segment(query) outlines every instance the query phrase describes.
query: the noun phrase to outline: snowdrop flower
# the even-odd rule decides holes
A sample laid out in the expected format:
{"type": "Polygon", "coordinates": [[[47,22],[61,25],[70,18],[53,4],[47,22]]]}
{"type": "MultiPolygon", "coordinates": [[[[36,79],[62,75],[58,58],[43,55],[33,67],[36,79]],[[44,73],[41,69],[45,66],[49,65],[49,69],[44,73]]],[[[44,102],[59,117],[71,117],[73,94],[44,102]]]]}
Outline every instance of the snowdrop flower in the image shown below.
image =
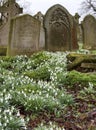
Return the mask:
{"type": "Polygon", "coordinates": [[[3,91],[5,94],[6,90],[6,89],[4,89],[3,91]]]}
{"type": "Polygon", "coordinates": [[[24,93],[24,96],[27,97],[26,93],[24,93]]]}
{"type": "Polygon", "coordinates": [[[9,123],[9,120],[7,118],[6,123],[9,123]]]}
{"type": "Polygon", "coordinates": [[[11,109],[13,112],[15,108],[12,106],[11,109]]]}
{"type": "Polygon", "coordinates": [[[41,95],[42,94],[40,90],[39,95],[41,95]]]}
{"type": "Polygon", "coordinates": [[[6,121],[7,118],[6,114],[4,118],[5,118],[6,121]]]}
{"type": "Polygon", "coordinates": [[[20,113],[18,109],[17,116],[18,118],[20,115],[20,113]]]}
{"type": "Polygon", "coordinates": [[[7,123],[2,124],[6,127],[7,125],[7,123]]]}
{"type": "Polygon", "coordinates": [[[3,93],[0,93],[0,96],[3,96],[3,93]]]}
{"type": "Polygon", "coordinates": [[[61,96],[62,96],[63,98],[64,94],[63,92],[61,96]]]}
{"type": "Polygon", "coordinates": [[[30,92],[31,92],[30,88],[29,91],[30,92]]]}
{"type": "Polygon", "coordinates": [[[93,88],[93,84],[89,82],[89,86],[92,88],[93,88]]]}
{"type": "Polygon", "coordinates": [[[50,95],[46,94],[46,98],[50,97],[48,96],[50,95]]]}
{"type": "Polygon", "coordinates": [[[0,121],[0,126],[2,126],[2,123],[0,121]]]}
{"type": "Polygon", "coordinates": [[[10,110],[9,113],[10,117],[12,114],[10,110]]]}
{"type": "Polygon", "coordinates": [[[3,103],[3,98],[0,98],[0,102],[3,103]]]}
{"type": "Polygon", "coordinates": [[[55,96],[57,96],[57,92],[55,92],[55,96]]]}

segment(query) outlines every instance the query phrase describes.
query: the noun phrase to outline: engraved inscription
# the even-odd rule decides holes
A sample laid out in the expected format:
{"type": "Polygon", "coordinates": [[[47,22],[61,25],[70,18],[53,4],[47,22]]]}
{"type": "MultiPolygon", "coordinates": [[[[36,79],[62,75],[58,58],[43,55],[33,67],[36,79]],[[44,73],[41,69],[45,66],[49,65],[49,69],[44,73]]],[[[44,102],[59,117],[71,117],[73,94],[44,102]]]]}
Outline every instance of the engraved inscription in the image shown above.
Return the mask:
{"type": "Polygon", "coordinates": [[[34,18],[29,16],[30,15],[25,15],[27,16],[20,17],[20,20],[19,18],[13,21],[13,27],[11,39],[12,39],[11,42],[11,53],[14,54],[14,55],[19,53],[20,54],[30,54],[28,53],[33,54],[31,53],[38,50],[39,42],[38,44],[39,40],[39,37],[40,25],[39,21],[35,20],[34,18]]]}
{"type": "Polygon", "coordinates": [[[65,11],[60,8],[57,8],[57,9],[53,11],[49,18],[49,37],[50,41],[49,39],[50,48],[54,49],[55,50],[65,50],[69,48],[70,38],[70,24],[68,16],[68,13],[67,15],[65,11]]]}

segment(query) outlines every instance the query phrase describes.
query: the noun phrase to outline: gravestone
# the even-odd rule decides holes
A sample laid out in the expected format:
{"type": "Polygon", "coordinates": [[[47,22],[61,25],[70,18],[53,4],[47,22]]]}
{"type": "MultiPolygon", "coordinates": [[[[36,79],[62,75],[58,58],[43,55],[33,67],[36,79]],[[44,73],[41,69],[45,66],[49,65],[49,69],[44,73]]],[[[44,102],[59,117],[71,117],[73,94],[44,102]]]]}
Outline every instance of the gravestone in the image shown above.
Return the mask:
{"type": "Polygon", "coordinates": [[[91,15],[87,15],[84,19],[82,23],[83,38],[84,48],[87,49],[94,49],[92,50],[96,49],[96,19],[91,15]]]}
{"type": "Polygon", "coordinates": [[[34,17],[38,20],[39,20],[41,24],[40,27],[40,33],[39,46],[39,50],[45,50],[45,31],[43,25],[44,15],[39,11],[34,17]]]}
{"type": "Polygon", "coordinates": [[[0,9],[0,55],[6,55],[6,53],[8,42],[9,31],[10,19],[15,16],[23,12],[23,9],[21,8],[20,7],[15,1],[17,0],[4,0],[6,1],[1,1],[0,4],[1,2],[0,9]]]}
{"type": "Polygon", "coordinates": [[[18,55],[30,55],[34,52],[38,51],[39,49],[39,43],[40,27],[40,22],[38,20],[31,16],[26,14],[27,15],[18,16],[12,19],[10,25],[9,41],[8,50],[7,55],[13,55],[11,56],[18,55]]]}
{"type": "Polygon", "coordinates": [[[16,0],[4,0],[6,1],[2,2],[1,1],[2,5],[0,5],[0,10],[1,20],[2,24],[7,22],[7,21],[11,19],[9,18],[13,18],[12,17],[17,15],[23,12],[23,9],[19,7],[21,6],[18,5],[18,3],[16,3],[16,0]]]}
{"type": "Polygon", "coordinates": [[[58,4],[56,5],[55,5],[48,10],[45,15],[44,20],[45,36],[45,46],[48,51],[60,51],[69,50],[73,50],[78,48],[77,39],[77,34],[76,21],[74,19],[64,7],[58,4]]]}

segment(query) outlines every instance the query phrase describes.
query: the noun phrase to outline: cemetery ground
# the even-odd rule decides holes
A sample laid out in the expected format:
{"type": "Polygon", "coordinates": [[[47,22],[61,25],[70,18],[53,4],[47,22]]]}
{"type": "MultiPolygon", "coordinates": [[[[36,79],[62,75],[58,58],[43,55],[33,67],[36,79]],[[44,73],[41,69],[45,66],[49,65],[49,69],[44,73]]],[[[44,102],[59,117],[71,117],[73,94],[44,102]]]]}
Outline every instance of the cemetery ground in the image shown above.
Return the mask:
{"type": "Polygon", "coordinates": [[[71,60],[67,59],[70,52],[55,52],[55,53],[44,51],[36,53],[29,57],[25,56],[3,57],[5,56],[0,57],[0,130],[95,130],[96,128],[96,72],[96,68],[89,69],[89,68],[85,69],[80,66],[80,64],[77,64],[77,67],[71,68],[69,72],[68,68],[68,64],[72,64],[74,58],[71,60]]]}

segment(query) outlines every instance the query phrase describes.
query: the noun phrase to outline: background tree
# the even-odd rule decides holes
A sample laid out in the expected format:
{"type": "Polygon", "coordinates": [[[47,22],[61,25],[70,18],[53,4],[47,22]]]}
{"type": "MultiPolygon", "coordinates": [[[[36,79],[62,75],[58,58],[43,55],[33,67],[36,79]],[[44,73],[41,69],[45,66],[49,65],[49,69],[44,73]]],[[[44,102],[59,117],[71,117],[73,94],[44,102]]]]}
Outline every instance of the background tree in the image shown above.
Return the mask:
{"type": "Polygon", "coordinates": [[[17,3],[22,7],[23,7],[23,12],[26,13],[32,14],[31,7],[31,0],[16,0],[17,3]]]}
{"type": "Polygon", "coordinates": [[[95,14],[96,14],[96,0],[86,0],[81,3],[82,10],[82,14],[88,13],[95,14]]]}

